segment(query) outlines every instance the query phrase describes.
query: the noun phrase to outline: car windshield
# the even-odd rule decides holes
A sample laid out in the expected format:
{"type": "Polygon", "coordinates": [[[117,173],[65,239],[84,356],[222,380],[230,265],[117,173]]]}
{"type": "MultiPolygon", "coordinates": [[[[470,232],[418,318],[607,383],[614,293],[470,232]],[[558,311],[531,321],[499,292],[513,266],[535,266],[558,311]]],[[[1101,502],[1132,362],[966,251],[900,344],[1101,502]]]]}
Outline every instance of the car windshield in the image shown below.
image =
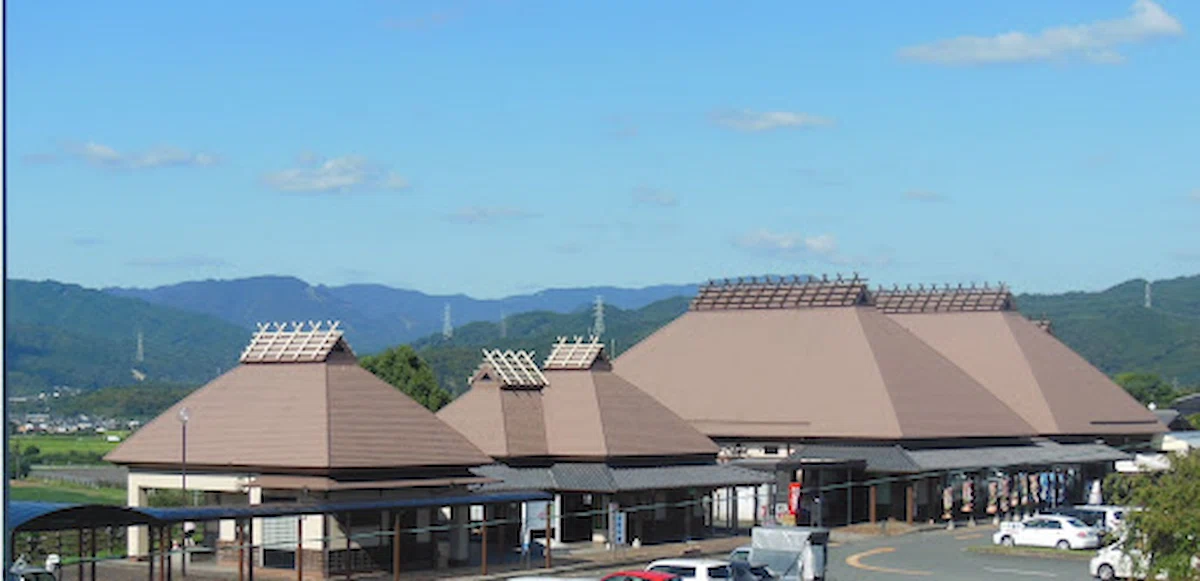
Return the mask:
{"type": "Polygon", "coordinates": [[[650,571],[672,574],[683,577],[690,577],[694,578],[696,573],[696,569],[692,567],[687,567],[667,565],[656,565],[649,568],[650,571]]]}
{"type": "Polygon", "coordinates": [[[730,568],[727,566],[719,566],[708,568],[708,578],[714,578],[727,579],[731,577],[730,572],[730,568]]]}
{"type": "Polygon", "coordinates": [[[1071,526],[1078,528],[1089,528],[1089,526],[1078,518],[1068,518],[1067,521],[1071,526]]]}
{"type": "Polygon", "coordinates": [[[766,567],[769,572],[774,576],[779,577],[783,577],[793,573],[798,567],[799,557],[799,553],[791,551],[769,550],[756,549],[753,554],[752,559],[752,565],[766,567]]]}

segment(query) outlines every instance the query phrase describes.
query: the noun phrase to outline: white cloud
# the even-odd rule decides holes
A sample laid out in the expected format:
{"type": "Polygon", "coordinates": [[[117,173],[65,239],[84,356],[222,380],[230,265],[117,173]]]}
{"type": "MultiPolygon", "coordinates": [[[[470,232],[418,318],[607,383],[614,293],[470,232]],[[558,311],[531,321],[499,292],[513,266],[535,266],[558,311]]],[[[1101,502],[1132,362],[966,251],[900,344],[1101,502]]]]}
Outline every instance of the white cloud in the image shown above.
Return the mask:
{"type": "Polygon", "coordinates": [[[519,219],[533,217],[532,213],[517,208],[504,206],[467,206],[460,209],[447,217],[451,221],[469,224],[480,224],[493,223],[504,220],[519,219]]]}
{"type": "Polygon", "coordinates": [[[202,167],[215,165],[219,160],[216,155],[204,152],[193,152],[173,146],[163,145],[139,152],[122,152],[111,146],[92,141],[86,142],[68,142],[60,145],[58,153],[38,153],[25,156],[26,162],[37,163],[47,163],[65,160],[78,160],[94,166],[116,169],[146,169],[189,166],[202,167]]]}
{"type": "Polygon", "coordinates": [[[1184,33],[1183,25],[1152,0],[1134,0],[1131,9],[1131,14],[1123,18],[1099,21],[1085,24],[1047,28],[1035,34],[1014,31],[987,37],[965,36],[900,49],[899,54],[902,59],[946,65],[994,64],[1079,59],[1098,64],[1113,64],[1123,62],[1125,58],[1116,50],[1121,46],[1146,41],[1157,37],[1178,36],[1184,33]]]}
{"type": "Polygon", "coordinates": [[[911,190],[904,192],[904,198],[911,201],[928,202],[943,202],[947,200],[945,196],[939,193],[925,190],[911,190]]]}
{"type": "Polygon", "coordinates": [[[297,193],[346,193],[365,190],[398,190],[407,188],[410,184],[405,178],[361,156],[351,155],[333,158],[322,158],[310,152],[300,154],[298,167],[267,173],[263,179],[266,185],[279,191],[297,193]]]}
{"type": "Polygon", "coordinates": [[[832,126],[835,122],[831,119],[803,113],[781,111],[765,112],[758,112],[748,110],[724,111],[713,113],[712,121],[723,127],[739,131],[750,132],[758,132],[784,128],[800,128],[832,126]]]}
{"type": "Polygon", "coordinates": [[[647,205],[665,207],[674,207],[678,205],[678,199],[673,193],[659,189],[642,186],[635,189],[633,196],[634,202],[641,205],[647,205]]]}
{"type": "Polygon", "coordinates": [[[820,256],[828,259],[834,257],[837,252],[837,246],[835,238],[827,233],[814,236],[805,236],[795,233],[778,233],[765,229],[759,229],[747,233],[737,238],[734,242],[735,246],[744,250],[781,256],[820,256]]]}

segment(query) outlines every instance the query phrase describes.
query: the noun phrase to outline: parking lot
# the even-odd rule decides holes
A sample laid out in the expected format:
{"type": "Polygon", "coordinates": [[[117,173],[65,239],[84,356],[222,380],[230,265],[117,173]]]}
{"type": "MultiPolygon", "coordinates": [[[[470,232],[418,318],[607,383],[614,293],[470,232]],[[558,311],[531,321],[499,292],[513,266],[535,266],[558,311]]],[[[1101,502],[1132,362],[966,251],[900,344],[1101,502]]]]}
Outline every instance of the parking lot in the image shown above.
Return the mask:
{"type": "MultiPolygon", "coordinates": [[[[868,537],[837,542],[830,548],[827,579],[831,581],[865,581],[907,579],[926,579],[932,581],[974,579],[1053,579],[1067,581],[1091,579],[1084,556],[1093,555],[1094,551],[1073,551],[1070,558],[1058,558],[981,554],[969,551],[971,546],[991,546],[994,526],[979,526],[970,528],[963,527],[952,530],[941,530],[886,537],[868,537]]],[[[606,568],[593,571],[571,573],[566,576],[594,579],[618,569],[606,568]]]]}

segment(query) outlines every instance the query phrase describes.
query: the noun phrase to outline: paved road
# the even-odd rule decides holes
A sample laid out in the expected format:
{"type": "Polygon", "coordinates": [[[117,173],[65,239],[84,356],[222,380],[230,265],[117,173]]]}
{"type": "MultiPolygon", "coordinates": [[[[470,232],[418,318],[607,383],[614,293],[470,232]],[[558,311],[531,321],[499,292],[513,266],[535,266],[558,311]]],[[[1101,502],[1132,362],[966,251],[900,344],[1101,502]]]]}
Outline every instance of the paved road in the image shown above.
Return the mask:
{"type": "Polygon", "coordinates": [[[834,547],[830,552],[828,580],[833,581],[868,581],[909,579],[934,581],[971,579],[984,580],[1027,580],[1052,579],[1056,581],[1090,580],[1085,561],[977,554],[965,551],[968,546],[990,544],[993,528],[978,527],[863,540],[834,547]]]}

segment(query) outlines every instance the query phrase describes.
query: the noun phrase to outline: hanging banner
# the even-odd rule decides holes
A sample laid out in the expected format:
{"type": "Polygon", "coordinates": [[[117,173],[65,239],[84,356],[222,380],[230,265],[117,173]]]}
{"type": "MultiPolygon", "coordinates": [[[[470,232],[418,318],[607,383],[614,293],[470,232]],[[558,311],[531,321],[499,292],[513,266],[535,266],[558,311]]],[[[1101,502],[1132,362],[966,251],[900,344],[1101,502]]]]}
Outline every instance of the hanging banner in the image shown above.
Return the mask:
{"type": "Polygon", "coordinates": [[[788,512],[794,516],[799,514],[802,495],[802,484],[798,482],[793,482],[789,484],[788,493],[788,512]]]}

